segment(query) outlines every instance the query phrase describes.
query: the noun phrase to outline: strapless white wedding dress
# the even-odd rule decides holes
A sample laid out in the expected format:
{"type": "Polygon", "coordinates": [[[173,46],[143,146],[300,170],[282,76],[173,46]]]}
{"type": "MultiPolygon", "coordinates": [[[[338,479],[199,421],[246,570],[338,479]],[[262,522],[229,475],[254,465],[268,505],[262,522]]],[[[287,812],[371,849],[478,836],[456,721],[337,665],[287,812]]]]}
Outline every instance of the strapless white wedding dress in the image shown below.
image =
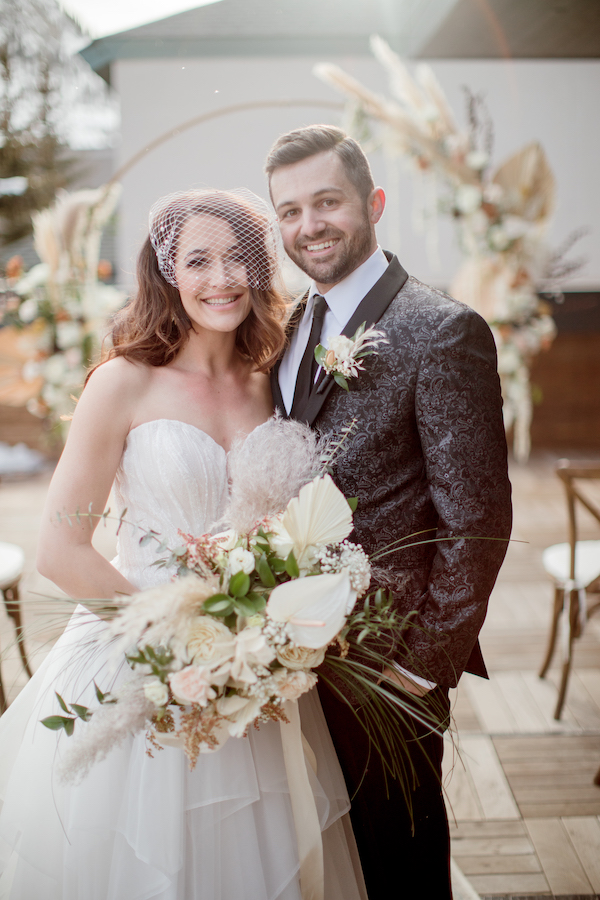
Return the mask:
{"type": "MultiPolygon", "coordinates": [[[[40,719],[59,712],[55,689],[69,701],[95,706],[93,680],[104,690],[126,675],[123,667],[116,674],[110,669],[107,649],[94,647],[90,639],[103,630],[104,624],[81,608],[42,665],[0,721],[0,871],[0,898],[27,900],[300,900],[298,855],[278,723],[270,723],[250,732],[247,738],[229,740],[220,751],[200,756],[192,772],[182,749],[166,748],[148,757],[145,736],[140,734],[110,752],[78,786],[62,783],[56,771],[67,737],[42,727],[40,719]]],[[[120,508],[127,507],[127,519],[158,532],[170,542],[176,541],[178,530],[197,535],[206,532],[222,513],[227,497],[227,453],[207,435],[189,424],[163,419],[140,425],[129,434],[114,486],[120,508]]],[[[310,773],[324,840],[327,900],[357,900],[365,898],[348,824],[348,796],[315,690],[301,698],[302,729],[317,758],[317,778],[310,773]]],[[[151,546],[139,547],[140,531],[122,526],[115,565],[140,590],[160,583],[170,576],[152,564],[156,558],[151,546]]]]}

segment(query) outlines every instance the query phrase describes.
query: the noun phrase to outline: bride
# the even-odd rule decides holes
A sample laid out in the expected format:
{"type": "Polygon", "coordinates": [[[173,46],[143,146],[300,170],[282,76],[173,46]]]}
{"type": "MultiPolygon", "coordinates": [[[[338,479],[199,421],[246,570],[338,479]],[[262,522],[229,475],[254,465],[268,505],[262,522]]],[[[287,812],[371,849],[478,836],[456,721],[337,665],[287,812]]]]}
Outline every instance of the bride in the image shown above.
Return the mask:
{"type": "MultiPolygon", "coordinates": [[[[156,585],[170,576],[152,564],[155,557],[133,528],[120,528],[117,558],[110,564],[91,545],[96,520],[86,516],[70,523],[56,513],[103,512],[113,483],[120,510],[127,507],[127,520],[175,541],[178,529],[199,536],[220,519],[228,496],[227,459],[233,440],[261,428],[273,411],[267,372],[283,348],[283,301],[274,286],[277,265],[272,225],[257,199],[218,191],[174,194],[152,207],[149,234],[138,259],[138,293],[116,320],[110,357],[92,372],[76,410],[66,446],[51,484],[43,518],[38,557],[38,569],[73,598],[114,598],[156,585]]],[[[143,733],[112,750],[79,784],[65,783],[57,772],[67,737],[45,729],[39,720],[58,711],[56,695],[94,707],[94,681],[105,690],[127,676],[124,662],[115,674],[100,640],[105,623],[81,606],[34,677],[0,721],[0,898],[26,900],[301,900],[298,853],[278,724],[270,723],[201,757],[192,772],[181,748],[167,747],[150,758],[143,733]]],[[[323,834],[326,900],[357,900],[365,895],[344,816],[350,804],[315,690],[301,703],[302,729],[316,755],[318,777],[311,782],[323,834]]]]}

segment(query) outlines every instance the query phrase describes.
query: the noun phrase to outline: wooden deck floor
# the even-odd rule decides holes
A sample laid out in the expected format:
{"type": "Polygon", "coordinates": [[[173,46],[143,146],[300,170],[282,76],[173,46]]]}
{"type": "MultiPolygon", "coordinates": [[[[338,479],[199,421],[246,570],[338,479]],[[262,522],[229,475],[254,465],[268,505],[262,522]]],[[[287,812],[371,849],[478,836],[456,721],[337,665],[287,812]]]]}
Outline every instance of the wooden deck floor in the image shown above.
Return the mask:
{"type": "MultiPolygon", "coordinates": [[[[553,474],[554,457],[539,456],[526,466],[511,468],[515,505],[514,539],[526,543],[512,543],[492,598],[481,639],[491,678],[489,682],[467,675],[453,694],[454,727],[448,738],[445,759],[445,777],[454,859],[482,898],[519,900],[537,897],[600,899],[600,788],[592,783],[600,762],[600,615],[590,621],[576,650],[575,669],[561,722],[552,719],[556,695],[557,663],[543,682],[537,676],[548,628],[552,589],[541,567],[541,551],[547,545],[565,539],[566,519],[561,485],[553,474]]],[[[27,608],[27,618],[40,624],[37,638],[29,642],[28,651],[39,663],[51,632],[51,616],[41,612],[36,596],[58,596],[57,590],[34,571],[34,556],[47,474],[21,482],[5,482],[0,485],[0,540],[15,541],[25,548],[28,560],[23,592],[33,605],[27,608]]],[[[26,681],[14,653],[2,666],[3,682],[13,697],[26,681]]],[[[115,539],[109,530],[99,530],[97,545],[110,559],[115,539]]],[[[12,626],[1,609],[0,614],[0,646],[5,648],[12,639],[12,626]]]]}
{"type": "MultiPolygon", "coordinates": [[[[511,475],[514,491],[515,519],[513,538],[527,543],[512,543],[492,597],[481,640],[490,675],[490,682],[465,675],[454,695],[454,728],[448,740],[445,757],[446,787],[454,859],[481,897],[498,899],[531,897],[592,898],[600,896],[600,788],[592,783],[600,764],[600,615],[590,621],[576,648],[575,665],[561,722],[553,720],[560,655],[544,681],[536,675],[544,653],[553,590],[540,564],[543,547],[566,538],[566,512],[561,483],[553,475],[554,458],[543,455],[525,467],[512,466],[511,475]]],[[[591,519],[589,537],[594,536],[591,519]]]]}

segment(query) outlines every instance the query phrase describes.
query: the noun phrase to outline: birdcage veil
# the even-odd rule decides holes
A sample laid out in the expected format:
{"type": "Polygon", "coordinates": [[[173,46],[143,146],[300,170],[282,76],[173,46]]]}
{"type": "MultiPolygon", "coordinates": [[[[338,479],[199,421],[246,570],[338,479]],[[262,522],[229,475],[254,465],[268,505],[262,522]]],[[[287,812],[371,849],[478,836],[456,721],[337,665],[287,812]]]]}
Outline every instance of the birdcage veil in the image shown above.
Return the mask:
{"type": "Polygon", "coordinates": [[[228,190],[197,190],[174,193],[160,199],[151,208],[149,218],[150,240],[155,251],[159,268],[165,280],[176,288],[180,288],[181,272],[185,269],[186,284],[201,283],[208,270],[218,266],[221,284],[226,287],[235,287],[243,284],[259,290],[267,290],[275,286],[279,278],[283,249],[274,211],[260,197],[245,189],[228,190]],[[182,237],[185,242],[187,257],[182,260],[182,237]]]}

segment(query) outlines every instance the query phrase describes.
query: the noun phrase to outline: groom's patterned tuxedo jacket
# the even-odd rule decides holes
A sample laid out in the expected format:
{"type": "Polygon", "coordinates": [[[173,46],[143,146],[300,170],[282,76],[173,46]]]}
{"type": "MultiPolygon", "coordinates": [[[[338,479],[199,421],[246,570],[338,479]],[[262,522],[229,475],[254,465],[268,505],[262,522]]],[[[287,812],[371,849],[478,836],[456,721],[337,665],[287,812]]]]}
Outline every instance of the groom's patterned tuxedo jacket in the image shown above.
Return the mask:
{"type": "MultiPolygon", "coordinates": [[[[489,596],[506,551],[506,541],[476,540],[485,537],[508,539],[511,522],[510,491],[494,340],[484,320],[468,307],[408,276],[394,256],[387,270],[363,300],[343,332],[351,337],[363,321],[384,331],[388,342],[364,360],[365,370],[349,382],[349,394],[328,377],[320,393],[315,389],[299,418],[326,434],[338,434],[353,418],[358,423],[333,469],[334,479],[346,496],[359,498],[351,539],[360,542],[370,555],[403,537],[406,544],[435,537],[438,541],[402,548],[380,560],[388,576],[380,582],[392,589],[397,607],[403,615],[415,609],[417,627],[407,630],[401,649],[391,637],[389,655],[410,670],[445,686],[455,686],[463,669],[484,676],[486,672],[477,637],[485,616],[489,596]]],[[[278,382],[278,365],[271,377],[275,403],[285,413],[278,382]]]]}

